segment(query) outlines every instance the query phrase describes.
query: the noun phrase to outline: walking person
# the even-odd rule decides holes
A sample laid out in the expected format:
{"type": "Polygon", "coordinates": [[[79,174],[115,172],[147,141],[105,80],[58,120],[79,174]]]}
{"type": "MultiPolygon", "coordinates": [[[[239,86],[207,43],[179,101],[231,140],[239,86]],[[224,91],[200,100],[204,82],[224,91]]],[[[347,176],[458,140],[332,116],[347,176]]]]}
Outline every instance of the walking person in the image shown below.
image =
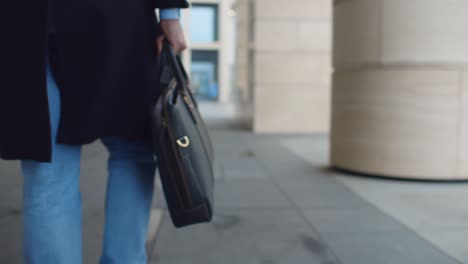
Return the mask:
{"type": "Polygon", "coordinates": [[[79,183],[81,146],[100,139],[109,152],[105,231],[101,264],[142,264],[147,262],[145,246],[156,166],[151,145],[148,108],[151,101],[158,96],[158,49],[166,37],[177,52],[184,50],[186,45],[179,20],[179,9],[188,7],[186,0],[82,0],[78,1],[56,0],[5,0],[0,3],[0,94],[0,155],[3,159],[20,160],[24,178],[23,201],[24,221],[24,262],[28,264],[82,264],[81,196],[79,183]],[[154,9],[160,9],[159,22],[154,9]]]}

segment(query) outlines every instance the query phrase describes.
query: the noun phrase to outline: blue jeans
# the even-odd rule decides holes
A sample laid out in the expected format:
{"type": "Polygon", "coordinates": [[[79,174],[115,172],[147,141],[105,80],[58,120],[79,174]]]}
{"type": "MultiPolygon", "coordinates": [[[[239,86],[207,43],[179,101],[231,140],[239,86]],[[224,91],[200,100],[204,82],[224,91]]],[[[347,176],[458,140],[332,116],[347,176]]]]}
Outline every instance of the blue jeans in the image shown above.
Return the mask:
{"type": "MultiPolygon", "coordinates": [[[[24,248],[25,264],[82,264],[82,215],[79,173],[80,175],[80,166],[81,146],[57,144],[53,143],[52,163],[43,163],[26,160],[22,161],[22,169],[24,177],[23,203],[24,211],[24,248]]],[[[142,142],[132,141],[119,138],[101,138],[110,154],[108,162],[108,179],[106,201],[106,214],[103,252],[100,264],[142,264],[147,262],[145,247],[151,205],[153,194],[153,187],[156,165],[150,146],[142,142]]],[[[49,67],[47,76],[52,135],[55,140],[58,127],[60,114],[60,97],[57,85],[49,67]]]]}

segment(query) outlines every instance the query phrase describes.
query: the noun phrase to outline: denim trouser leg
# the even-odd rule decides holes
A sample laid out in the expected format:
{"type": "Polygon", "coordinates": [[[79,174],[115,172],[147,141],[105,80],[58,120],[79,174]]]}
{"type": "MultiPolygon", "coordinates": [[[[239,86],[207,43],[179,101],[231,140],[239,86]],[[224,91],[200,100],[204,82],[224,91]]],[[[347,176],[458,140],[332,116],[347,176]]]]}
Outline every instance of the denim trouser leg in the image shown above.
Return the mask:
{"type": "Polygon", "coordinates": [[[106,215],[103,254],[100,264],[146,264],[147,260],[145,246],[148,225],[153,194],[154,178],[156,165],[151,147],[143,142],[139,143],[115,138],[103,138],[102,141],[109,151],[110,155],[108,163],[109,176],[108,181],[106,203],[106,215]]]}
{"type": "MultiPolygon", "coordinates": [[[[24,177],[23,203],[24,209],[24,255],[26,264],[82,264],[81,200],[79,179],[80,167],[81,146],[75,146],[59,144],[53,144],[53,155],[51,163],[43,163],[32,161],[22,161],[22,169],[24,177]]],[[[153,192],[153,183],[156,166],[150,146],[138,141],[125,140],[120,138],[103,138],[102,140],[110,153],[108,165],[109,174],[106,203],[106,221],[103,253],[101,264],[146,264],[145,244],[153,192]]],[[[60,98],[58,88],[49,69],[47,78],[52,131],[52,135],[55,139],[60,115],[60,98]]]]}
{"type": "MultiPolygon", "coordinates": [[[[80,160],[81,146],[73,146],[53,144],[53,155],[51,163],[43,163],[32,161],[22,161],[22,170],[24,177],[23,194],[24,222],[24,251],[25,263],[32,264],[60,264],[64,263],[71,264],[82,264],[81,223],[81,200],[79,186],[80,160]]],[[[49,69],[48,68],[47,79],[47,85],[52,133],[53,138],[55,138],[59,122],[60,112],[60,98],[58,88],[49,69]]]]}

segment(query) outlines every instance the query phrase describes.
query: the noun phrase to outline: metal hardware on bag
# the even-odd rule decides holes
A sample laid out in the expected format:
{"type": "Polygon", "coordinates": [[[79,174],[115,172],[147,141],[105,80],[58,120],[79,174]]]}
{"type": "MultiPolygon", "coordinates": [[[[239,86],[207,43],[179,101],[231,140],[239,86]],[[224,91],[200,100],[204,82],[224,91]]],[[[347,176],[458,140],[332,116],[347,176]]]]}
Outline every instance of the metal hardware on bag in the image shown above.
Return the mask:
{"type": "Polygon", "coordinates": [[[177,140],[177,144],[181,147],[186,148],[190,145],[190,141],[188,137],[186,136],[183,137],[177,140]]]}
{"type": "Polygon", "coordinates": [[[190,101],[188,96],[186,94],[185,96],[184,94],[183,99],[190,108],[193,108],[194,107],[192,102],[190,101]]]}

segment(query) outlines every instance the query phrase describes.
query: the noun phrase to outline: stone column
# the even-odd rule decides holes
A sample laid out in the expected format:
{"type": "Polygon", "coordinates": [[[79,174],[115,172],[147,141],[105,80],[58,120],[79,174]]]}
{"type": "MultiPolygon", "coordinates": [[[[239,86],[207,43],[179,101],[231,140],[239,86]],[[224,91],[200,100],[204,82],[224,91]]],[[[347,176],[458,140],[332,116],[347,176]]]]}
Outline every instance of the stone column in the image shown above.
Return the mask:
{"type": "Polygon", "coordinates": [[[381,176],[423,179],[468,179],[468,0],[336,0],[334,5],[334,63],[332,113],[331,162],[333,166],[355,172],[381,176]]]}
{"type": "Polygon", "coordinates": [[[245,6],[244,12],[249,13],[249,17],[244,19],[248,24],[240,21],[239,28],[238,66],[237,71],[239,88],[252,93],[243,93],[251,97],[253,117],[253,131],[261,133],[292,133],[329,132],[331,80],[331,0],[241,0],[237,3],[245,6]]]}

